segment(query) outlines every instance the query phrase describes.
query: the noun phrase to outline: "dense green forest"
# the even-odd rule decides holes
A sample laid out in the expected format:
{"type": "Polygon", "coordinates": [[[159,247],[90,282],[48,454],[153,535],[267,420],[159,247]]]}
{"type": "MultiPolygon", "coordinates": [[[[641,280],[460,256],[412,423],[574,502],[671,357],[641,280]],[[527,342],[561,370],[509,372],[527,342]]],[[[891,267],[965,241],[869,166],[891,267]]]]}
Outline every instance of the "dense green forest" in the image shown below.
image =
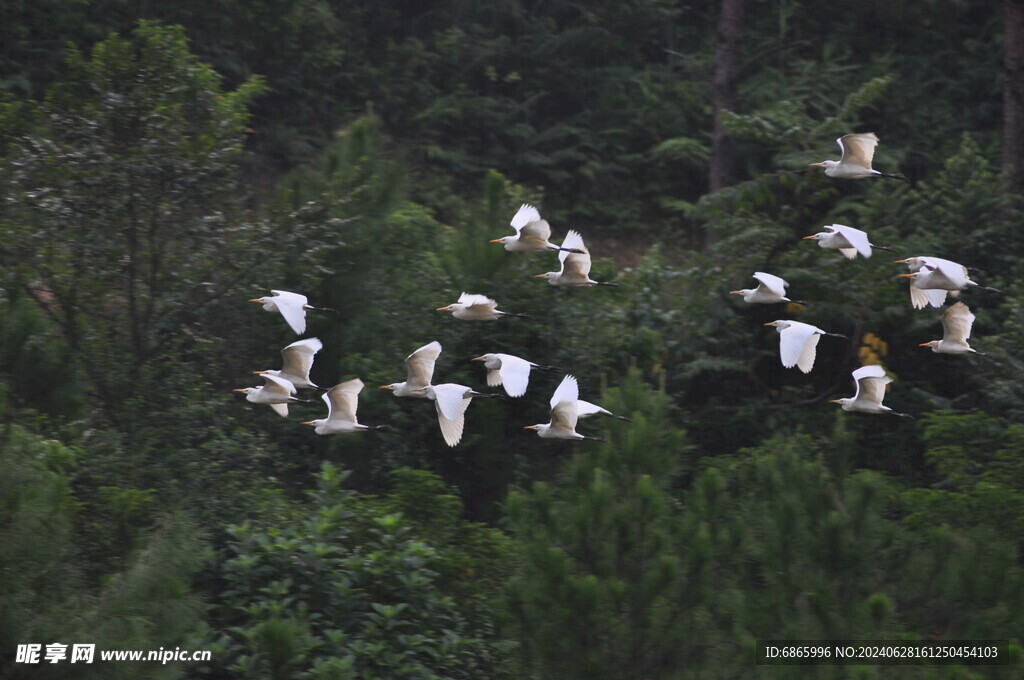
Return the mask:
{"type": "Polygon", "coordinates": [[[329,679],[1019,678],[1024,621],[1024,127],[1024,4],[939,0],[819,3],[807,0],[390,2],[303,0],[173,2],[6,0],[0,4],[0,397],[0,678],[306,678],[329,679]],[[533,371],[525,397],[472,400],[460,444],[446,447],[432,403],[377,389],[404,378],[406,356],[435,339],[443,346],[433,379],[490,392],[478,356],[499,351],[560,368],[579,379],[580,396],[630,419],[581,418],[577,431],[605,442],[542,439],[524,426],[546,422],[561,373],[533,371]],[[323,388],[360,377],[359,422],[389,428],[323,437],[300,423],[326,417],[319,390],[301,390],[286,419],[232,391],[262,383],[252,372],[280,367],[281,349],[301,336],[252,301],[274,290],[302,292],[313,306],[304,337],[321,339],[311,378],[323,388]],[[755,643],[764,640],[1003,640],[1010,665],[760,666],[755,643]],[[920,344],[942,337],[943,308],[913,309],[900,259],[927,255],[961,262],[983,287],[960,295],[976,317],[970,343],[988,356],[938,354],[920,344]],[[592,277],[618,287],[564,288],[535,277],[558,268],[557,255],[507,252],[497,243],[521,204],[537,205],[559,244],[570,228],[581,232],[593,257],[592,277]],[[835,180],[809,164],[839,157],[838,136],[876,132],[875,168],[907,179],[835,180]],[[852,371],[870,363],[892,378],[884,404],[913,418],[845,412],[829,401],[853,395],[852,371]],[[795,319],[847,337],[821,339],[812,372],[781,366],[777,319],[795,319]],[[854,226],[893,251],[849,259],[804,238],[833,223],[854,226]],[[464,292],[485,294],[526,317],[466,323],[441,310],[464,292]],[[756,270],[784,277],[795,303],[749,304],[729,291],[751,287],[756,270]],[[102,661],[101,650],[209,650],[208,660],[102,661]],[[96,644],[94,663],[43,659],[51,645],[96,644]],[[43,646],[36,664],[14,655],[29,643],[43,646]]]}

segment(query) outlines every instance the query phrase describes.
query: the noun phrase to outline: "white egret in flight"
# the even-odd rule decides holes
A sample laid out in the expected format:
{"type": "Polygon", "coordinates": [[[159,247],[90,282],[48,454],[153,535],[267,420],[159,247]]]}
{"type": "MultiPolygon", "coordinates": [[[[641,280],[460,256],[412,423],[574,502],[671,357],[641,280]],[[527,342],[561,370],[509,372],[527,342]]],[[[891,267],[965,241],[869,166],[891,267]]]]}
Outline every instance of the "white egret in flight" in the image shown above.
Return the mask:
{"type": "MultiPolygon", "coordinates": [[[[914,308],[919,309],[929,305],[936,308],[940,307],[945,303],[948,291],[939,289],[921,289],[911,284],[910,289],[911,302],[914,308]]],[[[906,264],[908,269],[912,272],[916,272],[923,268],[926,262],[930,262],[934,264],[943,263],[943,266],[955,271],[963,267],[957,263],[944,259],[927,256],[918,256],[895,261],[895,263],[906,264]]],[[[968,275],[965,270],[964,276],[968,275]]]]}
{"type": "Polygon", "coordinates": [[[531,369],[549,370],[565,372],[556,367],[540,365],[513,355],[498,353],[489,353],[473,358],[472,361],[484,361],[484,366],[488,369],[486,379],[489,387],[503,386],[509,397],[519,397],[525,394],[529,381],[531,369]]]}
{"type": "Polygon", "coordinates": [[[551,228],[548,222],[542,219],[538,211],[533,205],[523,204],[512,219],[510,223],[516,232],[516,236],[508,236],[497,239],[492,239],[490,243],[502,243],[505,249],[510,252],[525,252],[532,253],[565,250],[573,252],[583,252],[564,244],[560,247],[549,242],[551,235],[551,228]]]}
{"type": "MultiPolygon", "coordinates": [[[[937,258],[917,258],[917,262],[920,266],[917,271],[907,274],[899,274],[903,278],[909,278],[911,282],[910,290],[912,305],[916,308],[921,308],[928,304],[940,306],[934,303],[939,297],[934,294],[930,295],[927,291],[938,290],[947,292],[955,297],[963,290],[974,288],[994,292],[1003,292],[998,289],[979,285],[970,279],[967,268],[957,263],[937,258]]],[[[905,260],[896,262],[908,262],[905,260]]]]}
{"type": "Polygon", "coordinates": [[[748,303],[767,304],[792,301],[785,295],[789,283],[777,276],[763,272],[754,272],[753,278],[758,281],[758,287],[751,289],[744,289],[729,291],[730,294],[738,294],[743,296],[743,300],[748,303]]]}
{"type": "Polygon", "coordinates": [[[452,383],[445,383],[420,388],[435,404],[439,424],[444,441],[450,448],[455,446],[461,441],[464,427],[465,413],[474,397],[502,397],[498,394],[488,394],[477,392],[466,386],[452,383]]]}
{"type": "Polygon", "coordinates": [[[556,286],[587,287],[596,285],[617,286],[618,284],[610,282],[599,282],[591,279],[589,275],[592,266],[591,257],[580,234],[574,230],[570,230],[562,244],[563,250],[558,254],[561,266],[560,271],[535,275],[535,278],[546,278],[549,284],[556,286]]]}
{"type": "Polygon", "coordinates": [[[832,249],[837,249],[848,259],[854,259],[858,253],[865,258],[871,257],[873,248],[889,251],[894,251],[894,249],[870,243],[866,232],[852,227],[838,224],[833,224],[823,227],[824,231],[804,237],[804,240],[816,240],[821,248],[832,249]]]}
{"type": "Polygon", "coordinates": [[[246,400],[252,403],[269,405],[277,414],[283,417],[287,417],[288,413],[287,403],[295,402],[310,403],[309,401],[292,396],[296,391],[295,387],[287,380],[268,374],[263,374],[262,377],[265,382],[264,386],[233,389],[234,392],[246,393],[246,400]]]}
{"type": "Polygon", "coordinates": [[[303,422],[300,424],[314,426],[316,435],[344,434],[375,429],[388,429],[386,425],[367,426],[358,423],[356,413],[358,405],[358,395],[365,384],[357,378],[336,385],[327,390],[322,397],[328,408],[327,418],[303,422]]]}
{"type": "Polygon", "coordinates": [[[320,388],[310,380],[310,372],[315,354],[322,349],[322,342],[317,338],[308,338],[292,343],[281,350],[283,364],[280,370],[255,371],[254,373],[260,375],[270,375],[281,378],[290,382],[297,388],[320,388]]]}
{"type": "Polygon", "coordinates": [[[946,310],[942,317],[943,333],[943,339],[919,344],[923,347],[930,347],[935,353],[961,354],[972,353],[987,357],[990,355],[972,349],[967,342],[970,335],[975,316],[964,302],[957,302],[946,310]]]}
{"type": "Polygon", "coordinates": [[[874,133],[846,134],[836,140],[841,150],[841,157],[840,161],[828,160],[811,164],[811,166],[824,167],[826,176],[844,179],[860,179],[872,177],[884,177],[907,181],[905,176],[901,174],[887,174],[872,169],[871,165],[874,152],[879,140],[874,133]]]}
{"type": "Polygon", "coordinates": [[[809,373],[813,366],[816,355],[816,347],[821,336],[825,335],[847,339],[845,335],[827,332],[810,324],[788,320],[779,320],[763,324],[767,326],[774,326],[780,335],[780,356],[782,365],[787,368],[797,367],[804,373],[809,373]]]}
{"type": "Polygon", "coordinates": [[[883,368],[877,365],[868,365],[851,372],[857,388],[853,397],[830,400],[831,403],[838,403],[844,411],[866,413],[886,413],[907,418],[914,418],[909,414],[895,412],[882,404],[885,394],[886,385],[892,382],[892,378],[887,376],[883,368]]]}
{"type": "Polygon", "coordinates": [[[480,321],[495,320],[505,316],[510,316],[526,318],[533,318],[529,315],[518,313],[509,313],[496,309],[496,301],[484,295],[476,294],[470,294],[462,292],[458,301],[447,306],[439,308],[435,311],[451,311],[455,318],[468,321],[480,321]]]}
{"type": "Polygon", "coordinates": [[[337,312],[329,308],[314,307],[308,304],[308,300],[306,296],[300,294],[279,290],[270,290],[274,295],[252,299],[248,301],[262,303],[264,310],[271,312],[280,312],[286,321],[296,334],[303,334],[306,329],[306,310],[337,312]]]}
{"type": "Polygon", "coordinates": [[[574,376],[566,375],[555,391],[550,401],[551,410],[549,423],[527,426],[523,428],[535,430],[541,438],[606,441],[602,438],[590,437],[577,433],[575,429],[578,419],[577,405],[578,401],[578,383],[574,376]]]}
{"type": "Polygon", "coordinates": [[[427,398],[426,392],[421,389],[431,384],[435,363],[442,350],[441,343],[434,341],[419,348],[409,355],[405,360],[407,371],[406,381],[393,383],[380,386],[380,389],[390,389],[396,397],[406,397],[427,398]]]}

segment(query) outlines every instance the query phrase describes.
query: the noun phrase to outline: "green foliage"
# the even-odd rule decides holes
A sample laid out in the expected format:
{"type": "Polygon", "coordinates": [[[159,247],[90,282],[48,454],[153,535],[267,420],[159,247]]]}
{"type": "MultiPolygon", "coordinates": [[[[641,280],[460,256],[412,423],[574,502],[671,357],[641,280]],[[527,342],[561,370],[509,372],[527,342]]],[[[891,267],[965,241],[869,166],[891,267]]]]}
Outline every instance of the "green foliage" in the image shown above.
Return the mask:
{"type": "MultiPolygon", "coordinates": [[[[98,663],[100,650],[173,648],[182,643],[199,621],[201,606],[189,583],[203,556],[199,530],[183,516],[167,516],[142,540],[139,552],[123,556],[118,568],[104,574],[105,584],[89,578],[78,561],[82,546],[83,507],[72,492],[69,472],[83,454],[11,425],[0,440],[0,462],[5,472],[0,485],[0,539],[5,547],[0,556],[0,570],[6,575],[0,588],[0,643],[9,650],[26,643],[96,644],[97,663],[81,668],[76,678],[176,678],[180,668],[127,663],[118,665],[98,663]]],[[[17,664],[12,653],[0,665],[0,672],[11,678],[66,677],[66,666],[17,664]]]]}
{"type": "Polygon", "coordinates": [[[13,189],[11,204],[13,220],[5,228],[7,283],[35,300],[58,328],[107,408],[124,399],[152,360],[174,350],[166,331],[187,327],[199,308],[218,295],[218,282],[230,273],[211,265],[216,255],[228,255],[245,238],[235,233],[226,209],[248,119],[245,106],[263,87],[256,79],[229,93],[220,87],[218,76],[189,53],[183,30],[143,22],[128,40],[113,35],[87,53],[71,50],[67,75],[39,106],[32,131],[16,141],[6,161],[13,189]]]}
{"type": "MultiPolygon", "coordinates": [[[[217,616],[219,634],[212,629],[200,644],[214,647],[215,672],[224,677],[326,677],[451,678],[496,677],[493,644],[471,633],[454,600],[438,589],[438,551],[412,534],[408,524],[399,513],[386,514],[357,503],[353,493],[340,488],[349,474],[326,463],[318,477],[319,490],[312,495],[311,515],[284,526],[262,527],[246,524],[231,527],[228,549],[218,569],[223,579],[223,603],[217,616]]],[[[425,477],[427,492],[433,498],[438,487],[425,477]]]]}
{"type": "Polygon", "coordinates": [[[689,652],[684,632],[676,623],[685,608],[676,530],[678,511],[667,490],[686,450],[682,433],[669,425],[665,417],[666,397],[643,386],[634,373],[618,395],[604,395],[635,419],[631,425],[618,425],[610,430],[611,442],[596,451],[581,452],[571,459],[562,484],[534,483],[529,490],[512,492],[508,502],[510,526],[519,543],[524,566],[509,590],[510,608],[528,672],[537,677],[582,678],[649,678],[657,669],[672,668],[689,652]]]}

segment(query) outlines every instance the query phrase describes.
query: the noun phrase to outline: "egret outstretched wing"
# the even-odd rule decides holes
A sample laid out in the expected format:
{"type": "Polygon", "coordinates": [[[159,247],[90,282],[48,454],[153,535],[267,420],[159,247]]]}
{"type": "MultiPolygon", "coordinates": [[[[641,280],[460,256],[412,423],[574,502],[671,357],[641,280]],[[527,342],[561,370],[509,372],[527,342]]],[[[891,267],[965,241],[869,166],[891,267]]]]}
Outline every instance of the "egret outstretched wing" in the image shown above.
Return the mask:
{"type": "Polygon", "coordinates": [[[278,310],[296,334],[301,334],[305,332],[306,328],[306,315],[305,308],[308,303],[308,298],[303,295],[286,291],[278,290],[270,290],[275,296],[274,301],[278,310]]]}
{"type": "Polygon", "coordinates": [[[434,341],[419,348],[409,355],[405,361],[407,368],[407,378],[406,385],[410,388],[424,387],[431,383],[436,361],[442,351],[440,342],[434,341]]]}
{"type": "Polygon", "coordinates": [[[948,308],[944,314],[942,320],[944,330],[943,335],[943,342],[947,342],[960,345],[966,345],[971,334],[973,323],[976,317],[964,302],[958,302],[948,308]]]}
{"type": "Polygon", "coordinates": [[[777,276],[763,272],[754,272],[753,277],[771,293],[780,297],[784,297],[786,293],[786,288],[789,283],[777,276]]]}
{"type": "Polygon", "coordinates": [[[870,170],[875,150],[879,140],[875,133],[858,133],[845,135],[836,140],[842,152],[840,163],[847,163],[857,165],[870,170]]]}

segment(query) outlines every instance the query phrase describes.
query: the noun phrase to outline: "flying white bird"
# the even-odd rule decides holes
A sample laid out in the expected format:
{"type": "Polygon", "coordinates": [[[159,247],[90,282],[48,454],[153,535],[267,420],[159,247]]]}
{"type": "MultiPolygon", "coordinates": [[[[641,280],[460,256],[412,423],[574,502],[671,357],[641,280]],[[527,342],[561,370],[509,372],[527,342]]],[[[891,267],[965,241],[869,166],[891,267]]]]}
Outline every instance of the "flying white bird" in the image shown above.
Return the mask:
{"type": "Polygon", "coordinates": [[[967,341],[970,336],[975,316],[964,302],[957,302],[946,310],[942,317],[943,333],[943,339],[919,344],[923,347],[930,347],[932,351],[938,353],[961,354],[972,353],[987,357],[988,354],[976,351],[970,347],[967,341]]]}
{"type": "Polygon", "coordinates": [[[540,365],[513,355],[498,353],[488,353],[472,359],[472,361],[483,361],[485,366],[488,370],[486,378],[489,387],[503,386],[509,397],[519,397],[526,393],[531,369],[549,370],[565,372],[556,367],[540,365]]]}
{"type": "Polygon", "coordinates": [[[557,286],[588,287],[596,285],[619,286],[615,283],[593,281],[589,275],[592,266],[591,257],[580,234],[574,230],[570,230],[562,244],[563,250],[558,254],[561,266],[560,271],[535,275],[535,278],[546,278],[551,285],[557,286]],[[564,248],[572,248],[572,252],[564,248]]]}
{"type": "Polygon", "coordinates": [[[578,401],[578,383],[574,376],[566,375],[555,391],[550,401],[551,411],[549,423],[527,426],[523,428],[535,430],[541,438],[605,441],[601,438],[585,436],[576,432],[575,429],[578,419],[577,405],[578,401]]]}
{"type": "Polygon", "coordinates": [[[884,177],[908,181],[902,174],[886,174],[872,169],[871,165],[874,152],[879,140],[874,133],[846,134],[835,141],[841,148],[841,157],[840,161],[828,160],[811,164],[811,166],[824,167],[826,176],[845,179],[860,179],[872,177],[884,177]]]}
{"type": "Polygon", "coordinates": [[[845,335],[827,332],[810,324],[788,320],[779,320],[763,324],[767,326],[774,326],[780,335],[780,354],[782,366],[789,368],[796,366],[804,373],[809,373],[813,366],[816,355],[816,347],[821,336],[825,335],[847,339],[845,335]]]}
{"type": "Polygon", "coordinates": [[[461,440],[464,427],[465,413],[474,397],[499,397],[503,395],[481,393],[477,392],[466,386],[452,383],[445,383],[420,388],[435,404],[439,424],[444,441],[450,447],[456,446],[461,440]]]}
{"type": "Polygon", "coordinates": [[[327,404],[328,410],[327,418],[303,422],[300,424],[314,426],[316,434],[321,435],[342,434],[365,431],[372,429],[387,429],[386,425],[366,426],[358,423],[356,413],[358,405],[358,395],[364,386],[362,381],[357,378],[336,385],[327,390],[322,396],[323,401],[327,404]]]}
{"type": "Polygon", "coordinates": [[[484,295],[470,294],[462,292],[458,301],[447,306],[439,308],[435,311],[451,311],[455,318],[468,321],[480,321],[495,320],[505,316],[510,316],[526,318],[533,318],[529,315],[518,313],[510,313],[502,311],[496,309],[496,301],[484,295]]]}
{"type": "Polygon", "coordinates": [[[431,384],[435,363],[442,350],[441,343],[434,341],[417,349],[405,359],[407,370],[407,378],[405,382],[399,382],[380,386],[380,389],[390,389],[396,397],[406,397],[427,398],[427,393],[421,389],[431,384]]]}
{"type": "Polygon", "coordinates": [[[297,388],[320,388],[310,380],[310,372],[315,354],[322,349],[322,342],[317,338],[311,338],[298,341],[287,346],[281,350],[283,362],[281,370],[254,371],[259,375],[270,375],[281,378],[290,382],[297,388]]]}
{"type": "Polygon", "coordinates": [[[606,409],[587,401],[581,400],[577,400],[576,405],[576,410],[578,419],[582,419],[599,414],[628,422],[632,422],[632,420],[624,416],[614,414],[606,409]]]}
{"type": "Polygon", "coordinates": [[[287,404],[291,402],[309,403],[309,401],[292,396],[296,391],[295,387],[287,380],[268,374],[263,374],[262,377],[265,382],[264,386],[233,389],[234,392],[246,393],[246,400],[252,403],[269,405],[276,413],[283,417],[287,417],[288,413],[287,404]]]}
{"type": "MultiPolygon", "coordinates": [[[[967,268],[957,263],[937,258],[916,258],[917,262],[913,266],[921,266],[912,273],[898,275],[903,278],[909,278],[911,282],[910,290],[912,305],[918,309],[930,304],[936,307],[940,305],[938,294],[929,294],[928,291],[938,290],[947,292],[955,297],[963,290],[974,288],[994,292],[1003,292],[998,289],[979,285],[970,279],[967,268]]],[[[906,259],[898,262],[909,263],[906,259]]]]}
{"type": "MultiPolygon", "coordinates": [[[[940,307],[945,303],[948,291],[939,289],[921,289],[911,284],[910,289],[911,302],[914,308],[919,309],[929,305],[936,308],[940,307]]],[[[906,264],[908,269],[912,272],[916,272],[923,268],[926,262],[930,262],[934,264],[943,263],[943,266],[955,271],[963,267],[957,263],[944,259],[927,256],[918,256],[895,261],[895,263],[906,264]]],[[[958,291],[953,294],[958,295],[958,291]]]]}
{"type": "Polygon", "coordinates": [[[866,413],[886,413],[907,418],[914,418],[909,414],[895,412],[882,404],[885,394],[885,386],[892,382],[892,378],[886,375],[884,369],[877,365],[868,365],[851,372],[857,388],[853,397],[830,400],[830,403],[839,403],[844,411],[866,413]]]}
{"type": "Polygon", "coordinates": [[[565,244],[560,247],[549,242],[551,235],[551,228],[548,222],[542,219],[538,211],[533,205],[523,204],[512,219],[510,223],[516,232],[516,236],[508,236],[497,239],[492,239],[490,243],[502,243],[508,252],[526,252],[530,253],[545,252],[552,250],[569,250],[573,252],[583,252],[565,244]]]}
{"type": "Polygon", "coordinates": [[[755,272],[752,277],[759,282],[755,289],[744,289],[729,291],[729,293],[742,295],[745,302],[749,303],[768,304],[792,300],[785,296],[789,283],[777,276],[762,272],[755,272]]]}
{"type": "Polygon", "coordinates": [[[279,290],[270,290],[274,295],[252,299],[248,301],[262,303],[264,310],[271,312],[280,312],[286,321],[296,334],[303,334],[306,329],[306,310],[323,311],[337,311],[329,308],[321,308],[310,306],[307,297],[300,294],[279,290]]]}
{"type": "Polygon", "coordinates": [[[891,251],[895,249],[871,244],[865,231],[839,224],[833,224],[823,227],[824,231],[804,237],[804,240],[816,240],[821,248],[830,249],[837,249],[848,259],[854,259],[858,253],[867,259],[872,256],[872,247],[882,250],[891,251]]]}

